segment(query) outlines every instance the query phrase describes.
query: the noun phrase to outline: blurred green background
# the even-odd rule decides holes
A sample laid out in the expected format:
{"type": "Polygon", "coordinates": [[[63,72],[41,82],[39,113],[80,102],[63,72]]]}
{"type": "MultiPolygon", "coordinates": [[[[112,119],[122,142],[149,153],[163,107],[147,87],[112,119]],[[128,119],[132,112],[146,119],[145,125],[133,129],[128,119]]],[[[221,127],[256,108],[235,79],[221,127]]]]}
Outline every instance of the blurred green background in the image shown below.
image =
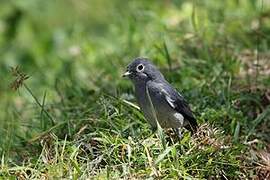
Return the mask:
{"type": "MultiPolygon", "coordinates": [[[[90,124],[88,133],[95,132],[107,127],[115,128],[121,133],[121,129],[128,129],[128,135],[140,137],[150,133],[146,124],[141,116],[128,109],[119,109],[119,99],[126,99],[134,103],[132,84],[127,80],[121,78],[121,74],[132,59],[139,56],[149,57],[159,67],[169,81],[186,96],[197,116],[200,123],[208,122],[224,130],[226,135],[240,144],[253,139],[258,139],[262,141],[262,147],[269,142],[269,119],[270,115],[268,93],[270,82],[269,74],[270,18],[270,0],[230,0],[226,1],[204,0],[150,0],[146,1],[98,0],[5,0],[0,2],[0,123],[0,154],[9,162],[17,163],[22,159],[38,155],[42,149],[36,140],[52,132],[60,139],[66,138],[72,142],[76,133],[86,124],[90,124]],[[10,84],[15,80],[9,68],[16,67],[31,77],[25,81],[26,86],[21,87],[16,91],[11,91],[10,84]],[[111,126],[105,114],[115,111],[119,113],[115,121],[116,125],[111,126]],[[91,124],[93,118],[101,119],[99,123],[91,124]],[[135,127],[127,125],[135,122],[135,127]]],[[[127,134],[122,136],[127,139],[127,134]]]]}

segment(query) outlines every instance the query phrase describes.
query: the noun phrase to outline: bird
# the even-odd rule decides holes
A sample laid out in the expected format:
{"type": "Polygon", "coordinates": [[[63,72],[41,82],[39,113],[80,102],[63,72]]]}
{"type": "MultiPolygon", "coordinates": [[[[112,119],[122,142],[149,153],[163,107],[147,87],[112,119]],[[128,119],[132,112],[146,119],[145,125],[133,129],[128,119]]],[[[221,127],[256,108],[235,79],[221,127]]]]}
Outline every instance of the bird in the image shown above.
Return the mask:
{"type": "Polygon", "coordinates": [[[130,79],[135,87],[135,96],[139,106],[149,124],[150,124],[153,131],[157,130],[159,124],[162,129],[172,129],[177,135],[181,140],[182,137],[181,130],[183,127],[190,131],[192,135],[197,131],[198,127],[197,122],[189,105],[183,96],[166,80],[162,74],[152,62],[147,58],[143,57],[139,57],[134,59],[127,67],[126,72],[122,76],[130,79]]]}

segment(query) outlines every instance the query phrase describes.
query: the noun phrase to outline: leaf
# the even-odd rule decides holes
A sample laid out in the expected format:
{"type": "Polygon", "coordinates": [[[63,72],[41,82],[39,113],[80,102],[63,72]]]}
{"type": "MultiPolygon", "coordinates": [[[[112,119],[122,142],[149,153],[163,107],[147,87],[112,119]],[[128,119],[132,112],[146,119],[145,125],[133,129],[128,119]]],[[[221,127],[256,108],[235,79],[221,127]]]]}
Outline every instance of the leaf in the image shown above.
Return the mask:
{"type": "Polygon", "coordinates": [[[168,147],[164,150],[162,154],[159,155],[155,162],[155,166],[156,165],[164,159],[168,153],[170,153],[174,147],[175,146],[170,146],[168,147]]]}

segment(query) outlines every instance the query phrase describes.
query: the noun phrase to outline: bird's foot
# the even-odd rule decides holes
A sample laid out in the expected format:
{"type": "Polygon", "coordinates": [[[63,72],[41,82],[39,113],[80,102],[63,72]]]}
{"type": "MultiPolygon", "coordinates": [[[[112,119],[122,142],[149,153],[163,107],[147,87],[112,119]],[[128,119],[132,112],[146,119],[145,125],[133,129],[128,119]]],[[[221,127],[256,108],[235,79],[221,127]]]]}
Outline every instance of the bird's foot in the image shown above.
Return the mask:
{"type": "Polygon", "coordinates": [[[180,142],[182,140],[183,136],[180,129],[178,128],[173,128],[173,130],[175,134],[175,136],[176,136],[178,141],[180,142]]]}

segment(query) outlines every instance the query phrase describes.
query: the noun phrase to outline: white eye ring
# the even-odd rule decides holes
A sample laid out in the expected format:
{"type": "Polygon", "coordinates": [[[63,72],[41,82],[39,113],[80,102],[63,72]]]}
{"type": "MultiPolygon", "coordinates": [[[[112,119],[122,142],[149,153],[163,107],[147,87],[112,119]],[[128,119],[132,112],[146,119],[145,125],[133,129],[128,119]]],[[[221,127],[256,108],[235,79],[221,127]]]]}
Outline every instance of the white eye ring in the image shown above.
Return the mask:
{"type": "Polygon", "coordinates": [[[143,64],[139,64],[136,68],[137,73],[138,72],[142,72],[144,69],[144,65],[143,64]]]}

